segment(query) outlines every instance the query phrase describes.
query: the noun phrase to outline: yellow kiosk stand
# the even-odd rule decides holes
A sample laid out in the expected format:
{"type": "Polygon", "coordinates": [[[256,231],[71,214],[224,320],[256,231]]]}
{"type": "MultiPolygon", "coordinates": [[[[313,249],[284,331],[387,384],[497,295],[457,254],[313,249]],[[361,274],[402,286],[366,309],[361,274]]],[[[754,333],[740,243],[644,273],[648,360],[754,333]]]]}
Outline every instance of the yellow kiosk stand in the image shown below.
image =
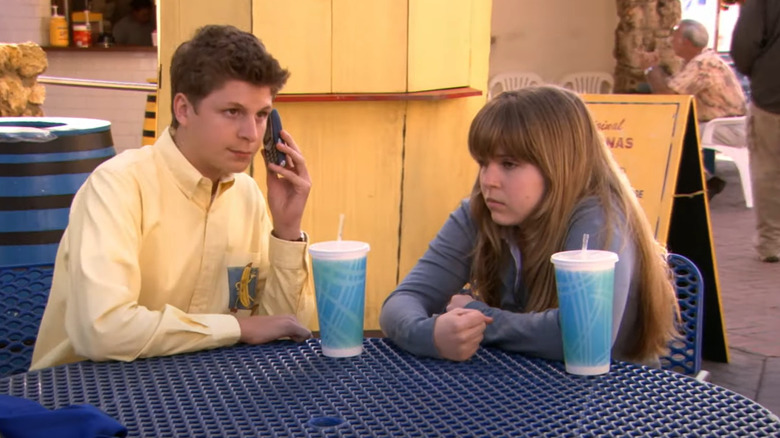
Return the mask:
{"type": "Polygon", "coordinates": [[[655,229],[656,238],[667,246],[670,252],[678,253],[692,260],[701,271],[704,287],[703,343],[702,354],[705,359],[728,362],[727,340],[719,292],[720,288],[712,236],[708,202],[706,195],[702,162],[700,153],[694,104],[691,96],[653,95],[585,95],[586,102],[615,157],[626,173],[648,218],[655,229]]]}
{"type": "MultiPolygon", "coordinates": [[[[491,3],[480,0],[229,0],[221,2],[202,0],[169,0],[158,2],[160,22],[158,31],[162,85],[159,95],[158,133],[170,123],[169,61],[175,48],[204,24],[230,24],[256,34],[292,76],[275,102],[285,129],[290,132],[305,155],[313,184],[302,224],[313,242],[336,239],[340,213],[345,215],[343,239],[367,241],[371,246],[367,264],[365,330],[378,330],[378,315],[384,300],[422,255],[446,218],[471,191],[477,168],[466,149],[467,132],[473,116],[484,105],[489,61],[491,3]]],[[[262,158],[256,157],[254,176],[262,190],[266,187],[262,158]]]]}

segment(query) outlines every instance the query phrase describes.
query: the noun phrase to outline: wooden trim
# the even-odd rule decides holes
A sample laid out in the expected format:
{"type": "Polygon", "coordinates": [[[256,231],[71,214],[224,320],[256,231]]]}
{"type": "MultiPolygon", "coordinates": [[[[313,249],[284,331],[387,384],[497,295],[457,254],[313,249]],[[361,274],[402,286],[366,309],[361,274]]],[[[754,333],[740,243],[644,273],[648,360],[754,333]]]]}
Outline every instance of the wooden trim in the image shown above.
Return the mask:
{"type": "Polygon", "coordinates": [[[334,93],[312,94],[280,94],[276,96],[275,102],[333,102],[342,101],[346,102],[363,101],[434,101],[479,96],[483,94],[481,90],[468,87],[461,87],[459,88],[444,89],[406,93],[334,93]]]}
{"type": "Polygon", "coordinates": [[[106,48],[99,44],[95,44],[92,46],[87,48],[83,48],[72,46],[64,47],[42,46],[42,49],[47,52],[156,52],[158,47],[152,46],[136,46],[116,45],[106,48]]]}

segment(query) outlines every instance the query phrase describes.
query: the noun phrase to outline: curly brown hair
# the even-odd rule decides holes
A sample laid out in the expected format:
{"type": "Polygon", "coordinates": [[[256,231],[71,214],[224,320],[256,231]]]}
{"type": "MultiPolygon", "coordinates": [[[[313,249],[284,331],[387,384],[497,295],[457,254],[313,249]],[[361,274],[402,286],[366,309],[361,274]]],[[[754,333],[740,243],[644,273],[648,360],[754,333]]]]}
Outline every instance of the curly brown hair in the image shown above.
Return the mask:
{"type": "Polygon", "coordinates": [[[282,68],[279,63],[266,49],[260,40],[252,34],[228,25],[209,25],[199,28],[192,39],[181,44],[176,50],[172,58],[170,70],[171,92],[172,127],[177,128],[178,124],[173,107],[174,97],[179,93],[183,93],[196,109],[202,99],[221,87],[229,80],[245,81],[257,86],[269,86],[274,97],[284,85],[290,74],[287,70],[282,68]]]}

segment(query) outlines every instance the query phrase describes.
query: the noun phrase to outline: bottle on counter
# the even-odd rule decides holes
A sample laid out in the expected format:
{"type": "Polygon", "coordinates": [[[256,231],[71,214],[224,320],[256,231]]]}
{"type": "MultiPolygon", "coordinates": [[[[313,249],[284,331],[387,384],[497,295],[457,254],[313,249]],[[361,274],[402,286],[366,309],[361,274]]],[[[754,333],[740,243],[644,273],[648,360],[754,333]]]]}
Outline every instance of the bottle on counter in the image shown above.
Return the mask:
{"type": "Polygon", "coordinates": [[[81,48],[89,48],[91,44],[91,33],[88,26],[82,23],[78,23],[73,25],[73,37],[75,46],[81,48]]]}
{"type": "Polygon", "coordinates": [[[53,12],[50,21],[50,40],[49,42],[52,47],[67,47],[69,43],[67,22],[65,17],[57,14],[57,5],[52,5],[53,12]]]}
{"type": "Polygon", "coordinates": [[[85,9],[84,14],[85,21],[82,23],[78,23],[74,22],[73,27],[73,35],[74,43],[77,47],[84,48],[89,48],[92,44],[92,36],[91,25],[89,19],[89,11],[85,9]]]}

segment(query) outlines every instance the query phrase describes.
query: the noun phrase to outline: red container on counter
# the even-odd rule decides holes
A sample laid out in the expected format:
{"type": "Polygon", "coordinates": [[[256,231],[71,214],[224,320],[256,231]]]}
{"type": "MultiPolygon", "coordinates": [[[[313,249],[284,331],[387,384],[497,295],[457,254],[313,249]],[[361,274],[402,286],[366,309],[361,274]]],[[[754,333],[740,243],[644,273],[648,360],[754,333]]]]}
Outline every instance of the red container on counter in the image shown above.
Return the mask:
{"type": "Polygon", "coordinates": [[[87,48],[91,46],[91,31],[90,27],[86,24],[73,24],[73,40],[76,47],[87,48]]]}

